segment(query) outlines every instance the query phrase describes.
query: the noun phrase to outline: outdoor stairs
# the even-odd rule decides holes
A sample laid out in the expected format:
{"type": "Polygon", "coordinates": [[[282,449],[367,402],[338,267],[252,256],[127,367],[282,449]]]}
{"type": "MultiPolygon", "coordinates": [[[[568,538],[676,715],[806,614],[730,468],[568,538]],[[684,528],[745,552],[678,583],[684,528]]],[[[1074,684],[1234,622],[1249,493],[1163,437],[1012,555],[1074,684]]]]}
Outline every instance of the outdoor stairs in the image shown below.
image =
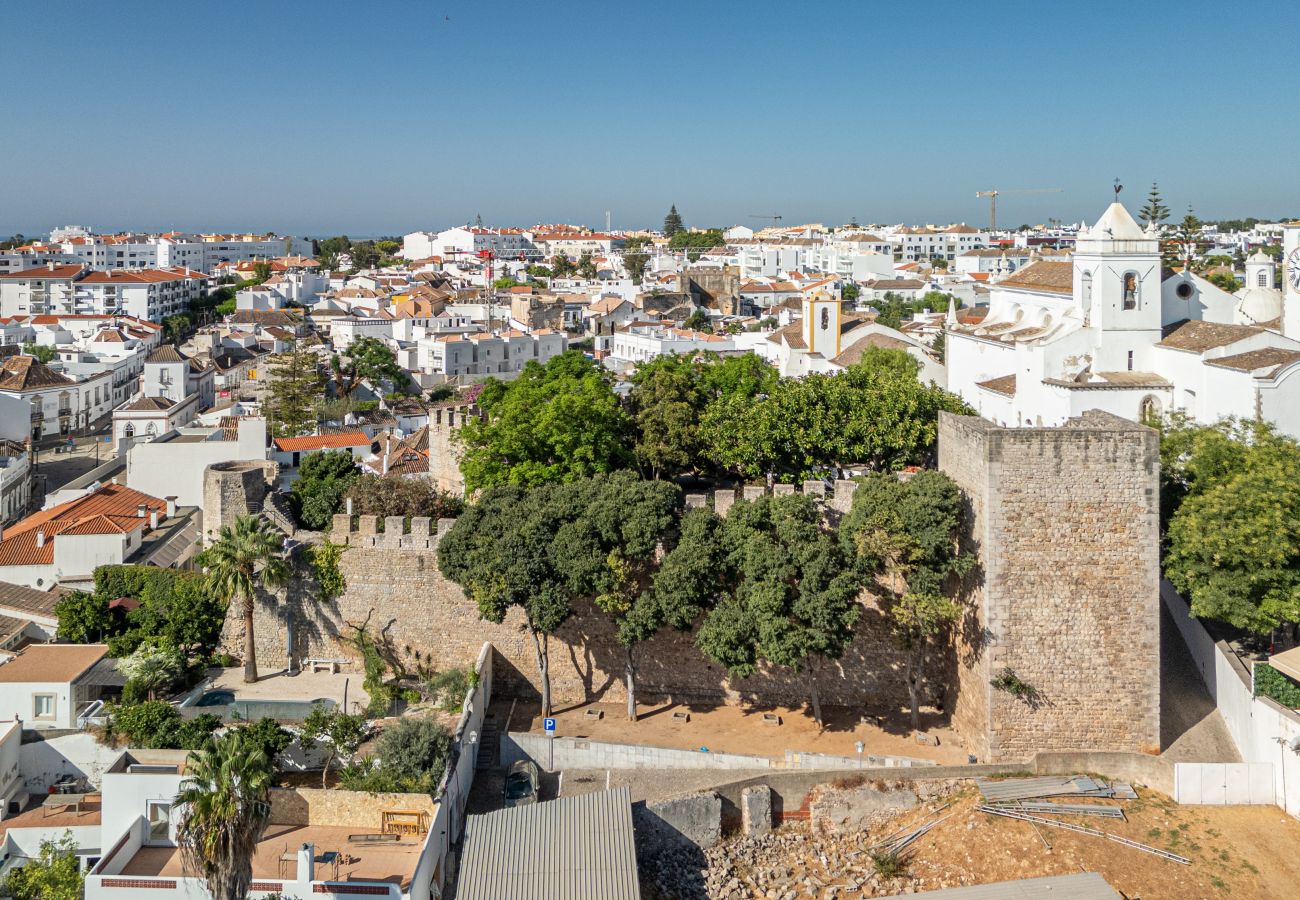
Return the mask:
{"type": "Polygon", "coordinates": [[[266,518],[289,537],[293,537],[297,530],[293,517],[280,493],[272,491],[267,493],[262,511],[266,518]]]}
{"type": "Polygon", "coordinates": [[[500,733],[496,722],[485,719],[482,726],[482,732],[478,748],[475,766],[476,769],[489,769],[497,767],[500,742],[500,733]]]}

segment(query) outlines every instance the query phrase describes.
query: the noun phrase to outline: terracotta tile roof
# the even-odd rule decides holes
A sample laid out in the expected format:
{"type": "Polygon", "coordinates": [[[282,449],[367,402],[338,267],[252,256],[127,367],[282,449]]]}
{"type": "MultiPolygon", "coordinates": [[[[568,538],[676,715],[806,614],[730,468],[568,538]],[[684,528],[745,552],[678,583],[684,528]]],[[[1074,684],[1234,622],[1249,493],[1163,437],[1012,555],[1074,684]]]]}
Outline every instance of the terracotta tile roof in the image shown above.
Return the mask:
{"type": "Polygon", "coordinates": [[[1205,361],[1207,365],[1247,372],[1253,372],[1260,369],[1270,369],[1261,375],[1272,378],[1279,370],[1300,360],[1300,351],[1272,347],[1205,361]]]}
{"type": "Polygon", "coordinates": [[[363,431],[351,431],[336,433],[275,439],[275,445],[281,452],[291,452],[311,450],[348,448],[371,445],[371,440],[363,431]]]}
{"type": "Polygon", "coordinates": [[[1181,320],[1164,327],[1162,331],[1162,339],[1157,346],[1193,352],[1200,352],[1234,343],[1264,332],[1261,327],[1215,323],[1198,320],[1181,320]]]}
{"type": "Polygon", "coordinates": [[[190,358],[182,353],[173,345],[167,344],[159,347],[152,351],[146,359],[146,362],[155,363],[184,362],[190,358]]]}
{"type": "Polygon", "coordinates": [[[149,521],[149,513],[155,511],[165,515],[167,502],[121,485],[109,484],[94,492],[29,516],[7,529],[0,543],[0,566],[19,565],[47,565],[53,562],[54,536],[67,532],[82,534],[124,533],[146,526],[149,521]],[[45,537],[42,546],[37,546],[37,531],[44,531],[45,537]],[[101,519],[107,519],[116,529],[111,532],[101,519]],[[138,515],[141,504],[145,506],[145,517],[138,515]],[[72,530],[84,527],[97,530],[72,530]]]}
{"type": "Polygon", "coordinates": [[[1010,288],[1053,293],[1073,294],[1073,266],[1072,262],[1048,261],[1036,261],[1018,270],[995,284],[996,288],[1010,288]]]}
{"type": "Polygon", "coordinates": [[[1004,376],[977,383],[977,386],[1012,398],[1016,392],[1016,382],[1017,376],[1014,374],[1004,376]]]}
{"type": "Polygon", "coordinates": [[[874,347],[890,349],[910,349],[912,345],[907,342],[882,333],[870,333],[843,351],[831,360],[835,364],[847,367],[858,363],[867,349],[874,347]]]}
{"type": "Polygon", "coordinates": [[[925,282],[918,279],[882,279],[868,282],[866,286],[873,290],[914,290],[919,289],[925,286],[925,282]]]}
{"type": "Polygon", "coordinates": [[[0,683],[37,683],[42,682],[71,683],[101,660],[108,652],[105,644],[34,644],[22,650],[17,657],[0,667],[0,683]]]}
{"type": "Polygon", "coordinates": [[[802,321],[798,320],[777,330],[767,337],[766,340],[773,343],[779,344],[783,342],[792,349],[808,349],[802,334],[802,321]]]}
{"type": "Polygon", "coordinates": [[[152,411],[164,411],[170,409],[177,404],[173,401],[164,397],[156,397],[146,396],[140,398],[124,408],[124,411],[139,411],[143,412],[152,411]]]}
{"type": "Polygon", "coordinates": [[[160,283],[183,280],[188,277],[205,277],[201,273],[187,272],[183,274],[179,272],[154,269],[138,269],[134,270],[91,271],[79,280],[79,284],[141,284],[160,283]]]}
{"type": "Polygon", "coordinates": [[[36,267],[19,271],[0,274],[0,279],[25,280],[72,280],[87,267],[79,263],[62,265],[36,267]]]}
{"type": "Polygon", "coordinates": [[[9,611],[44,619],[55,618],[55,605],[70,591],[57,587],[45,591],[21,585],[0,581],[0,608],[9,611]]]}
{"type": "Polygon", "coordinates": [[[68,385],[75,385],[75,381],[51,369],[31,356],[19,355],[6,359],[0,367],[0,390],[20,391],[68,385]]]}

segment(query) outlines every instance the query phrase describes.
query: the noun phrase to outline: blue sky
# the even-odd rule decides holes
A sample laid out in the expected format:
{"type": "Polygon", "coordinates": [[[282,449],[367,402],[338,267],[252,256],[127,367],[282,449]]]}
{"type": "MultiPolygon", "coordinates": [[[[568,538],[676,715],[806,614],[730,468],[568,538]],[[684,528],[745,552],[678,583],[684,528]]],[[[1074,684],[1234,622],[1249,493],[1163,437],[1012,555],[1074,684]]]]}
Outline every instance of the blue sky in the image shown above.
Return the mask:
{"type": "Polygon", "coordinates": [[[654,225],[674,202],[689,225],[762,224],[750,214],[779,213],[791,221],[987,221],[987,201],[974,198],[976,189],[1063,188],[1063,193],[1002,198],[1003,223],[1097,217],[1117,175],[1134,209],[1155,179],[1177,215],[1193,204],[1201,217],[1300,215],[1300,182],[1295,175],[1300,119],[1293,114],[1297,25],[1285,3],[1091,2],[1087,3],[679,2],[331,2],[117,2],[38,4],[6,17],[0,65],[8,121],[0,130],[0,234],[78,222],[100,229],[248,229],[362,235],[444,227],[481,216],[489,225],[568,220],[602,227],[607,208],[616,228],[654,225]]]}

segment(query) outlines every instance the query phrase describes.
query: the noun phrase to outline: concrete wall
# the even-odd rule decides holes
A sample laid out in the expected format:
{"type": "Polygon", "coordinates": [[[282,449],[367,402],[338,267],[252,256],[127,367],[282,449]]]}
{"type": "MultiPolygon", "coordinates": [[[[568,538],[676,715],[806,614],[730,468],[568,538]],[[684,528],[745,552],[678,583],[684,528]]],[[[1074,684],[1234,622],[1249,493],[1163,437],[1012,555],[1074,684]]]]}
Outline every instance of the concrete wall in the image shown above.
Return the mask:
{"type": "Polygon", "coordinates": [[[543,769],[549,771],[568,769],[725,769],[746,770],[771,768],[773,762],[769,757],[707,752],[595,741],[569,737],[552,737],[531,733],[510,732],[501,737],[501,765],[506,766],[519,759],[530,759],[543,769]]]}
{"type": "Polygon", "coordinates": [[[397,793],[375,793],[329,789],[297,787],[293,788],[274,788],[271,792],[271,824],[297,824],[353,827],[360,832],[380,832],[382,823],[381,811],[395,809],[426,812],[431,822],[436,811],[436,802],[427,794],[397,793]]]}
{"type": "Polygon", "coordinates": [[[84,777],[93,785],[100,784],[105,773],[123,754],[122,750],[103,746],[90,733],[79,732],[23,744],[19,750],[19,766],[25,789],[30,793],[44,793],[49,786],[65,776],[84,777]]]}
{"type": "Polygon", "coordinates": [[[1158,435],[1154,430],[1095,410],[1058,428],[1002,428],[980,418],[940,414],[939,464],[971,498],[973,521],[971,541],[982,562],[970,612],[958,634],[958,689],[953,722],[981,758],[1007,759],[1042,750],[1159,750],[1158,435]],[[1007,667],[1040,692],[1033,703],[991,688],[989,681],[1007,667]]]}
{"type": "Polygon", "coordinates": [[[706,849],[715,845],[721,840],[722,820],[722,799],[715,793],[710,791],[690,794],[665,800],[632,804],[638,858],[643,862],[647,855],[655,855],[663,852],[693,848],[706,849]]]}
{"type": "Polygon", "coordinates": [[[1216,643],[1201,624],[1191,616],[1188,604],[1166,581],[1161,583],[1161,596],[1207,686],[1244,763],[1269,763],[1274,769],[1274,801],[1292,816],[1300,816],[1300,753],[1288,749],[1288,743],[1300,737],[1300,715],[1268,698],[1252,696],[1252,677],[1235,653],[1223,642],[1216,643]]]}

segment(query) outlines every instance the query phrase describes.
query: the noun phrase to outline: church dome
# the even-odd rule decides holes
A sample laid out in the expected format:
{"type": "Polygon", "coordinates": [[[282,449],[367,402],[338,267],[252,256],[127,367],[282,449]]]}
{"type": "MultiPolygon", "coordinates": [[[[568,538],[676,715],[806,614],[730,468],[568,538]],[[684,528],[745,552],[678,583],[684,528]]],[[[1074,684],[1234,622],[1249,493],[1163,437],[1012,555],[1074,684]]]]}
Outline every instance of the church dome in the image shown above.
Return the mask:
{"type": "Polygon", "coordinates": [[[1282,315],[1283,307],[1281,292],[1275,289],[1254,287],[1240,291],[1236,296],[1240,298],[1237,308],[1237,318],[1242,324],[1259,325],[1277,319],[1282,315]]]}

